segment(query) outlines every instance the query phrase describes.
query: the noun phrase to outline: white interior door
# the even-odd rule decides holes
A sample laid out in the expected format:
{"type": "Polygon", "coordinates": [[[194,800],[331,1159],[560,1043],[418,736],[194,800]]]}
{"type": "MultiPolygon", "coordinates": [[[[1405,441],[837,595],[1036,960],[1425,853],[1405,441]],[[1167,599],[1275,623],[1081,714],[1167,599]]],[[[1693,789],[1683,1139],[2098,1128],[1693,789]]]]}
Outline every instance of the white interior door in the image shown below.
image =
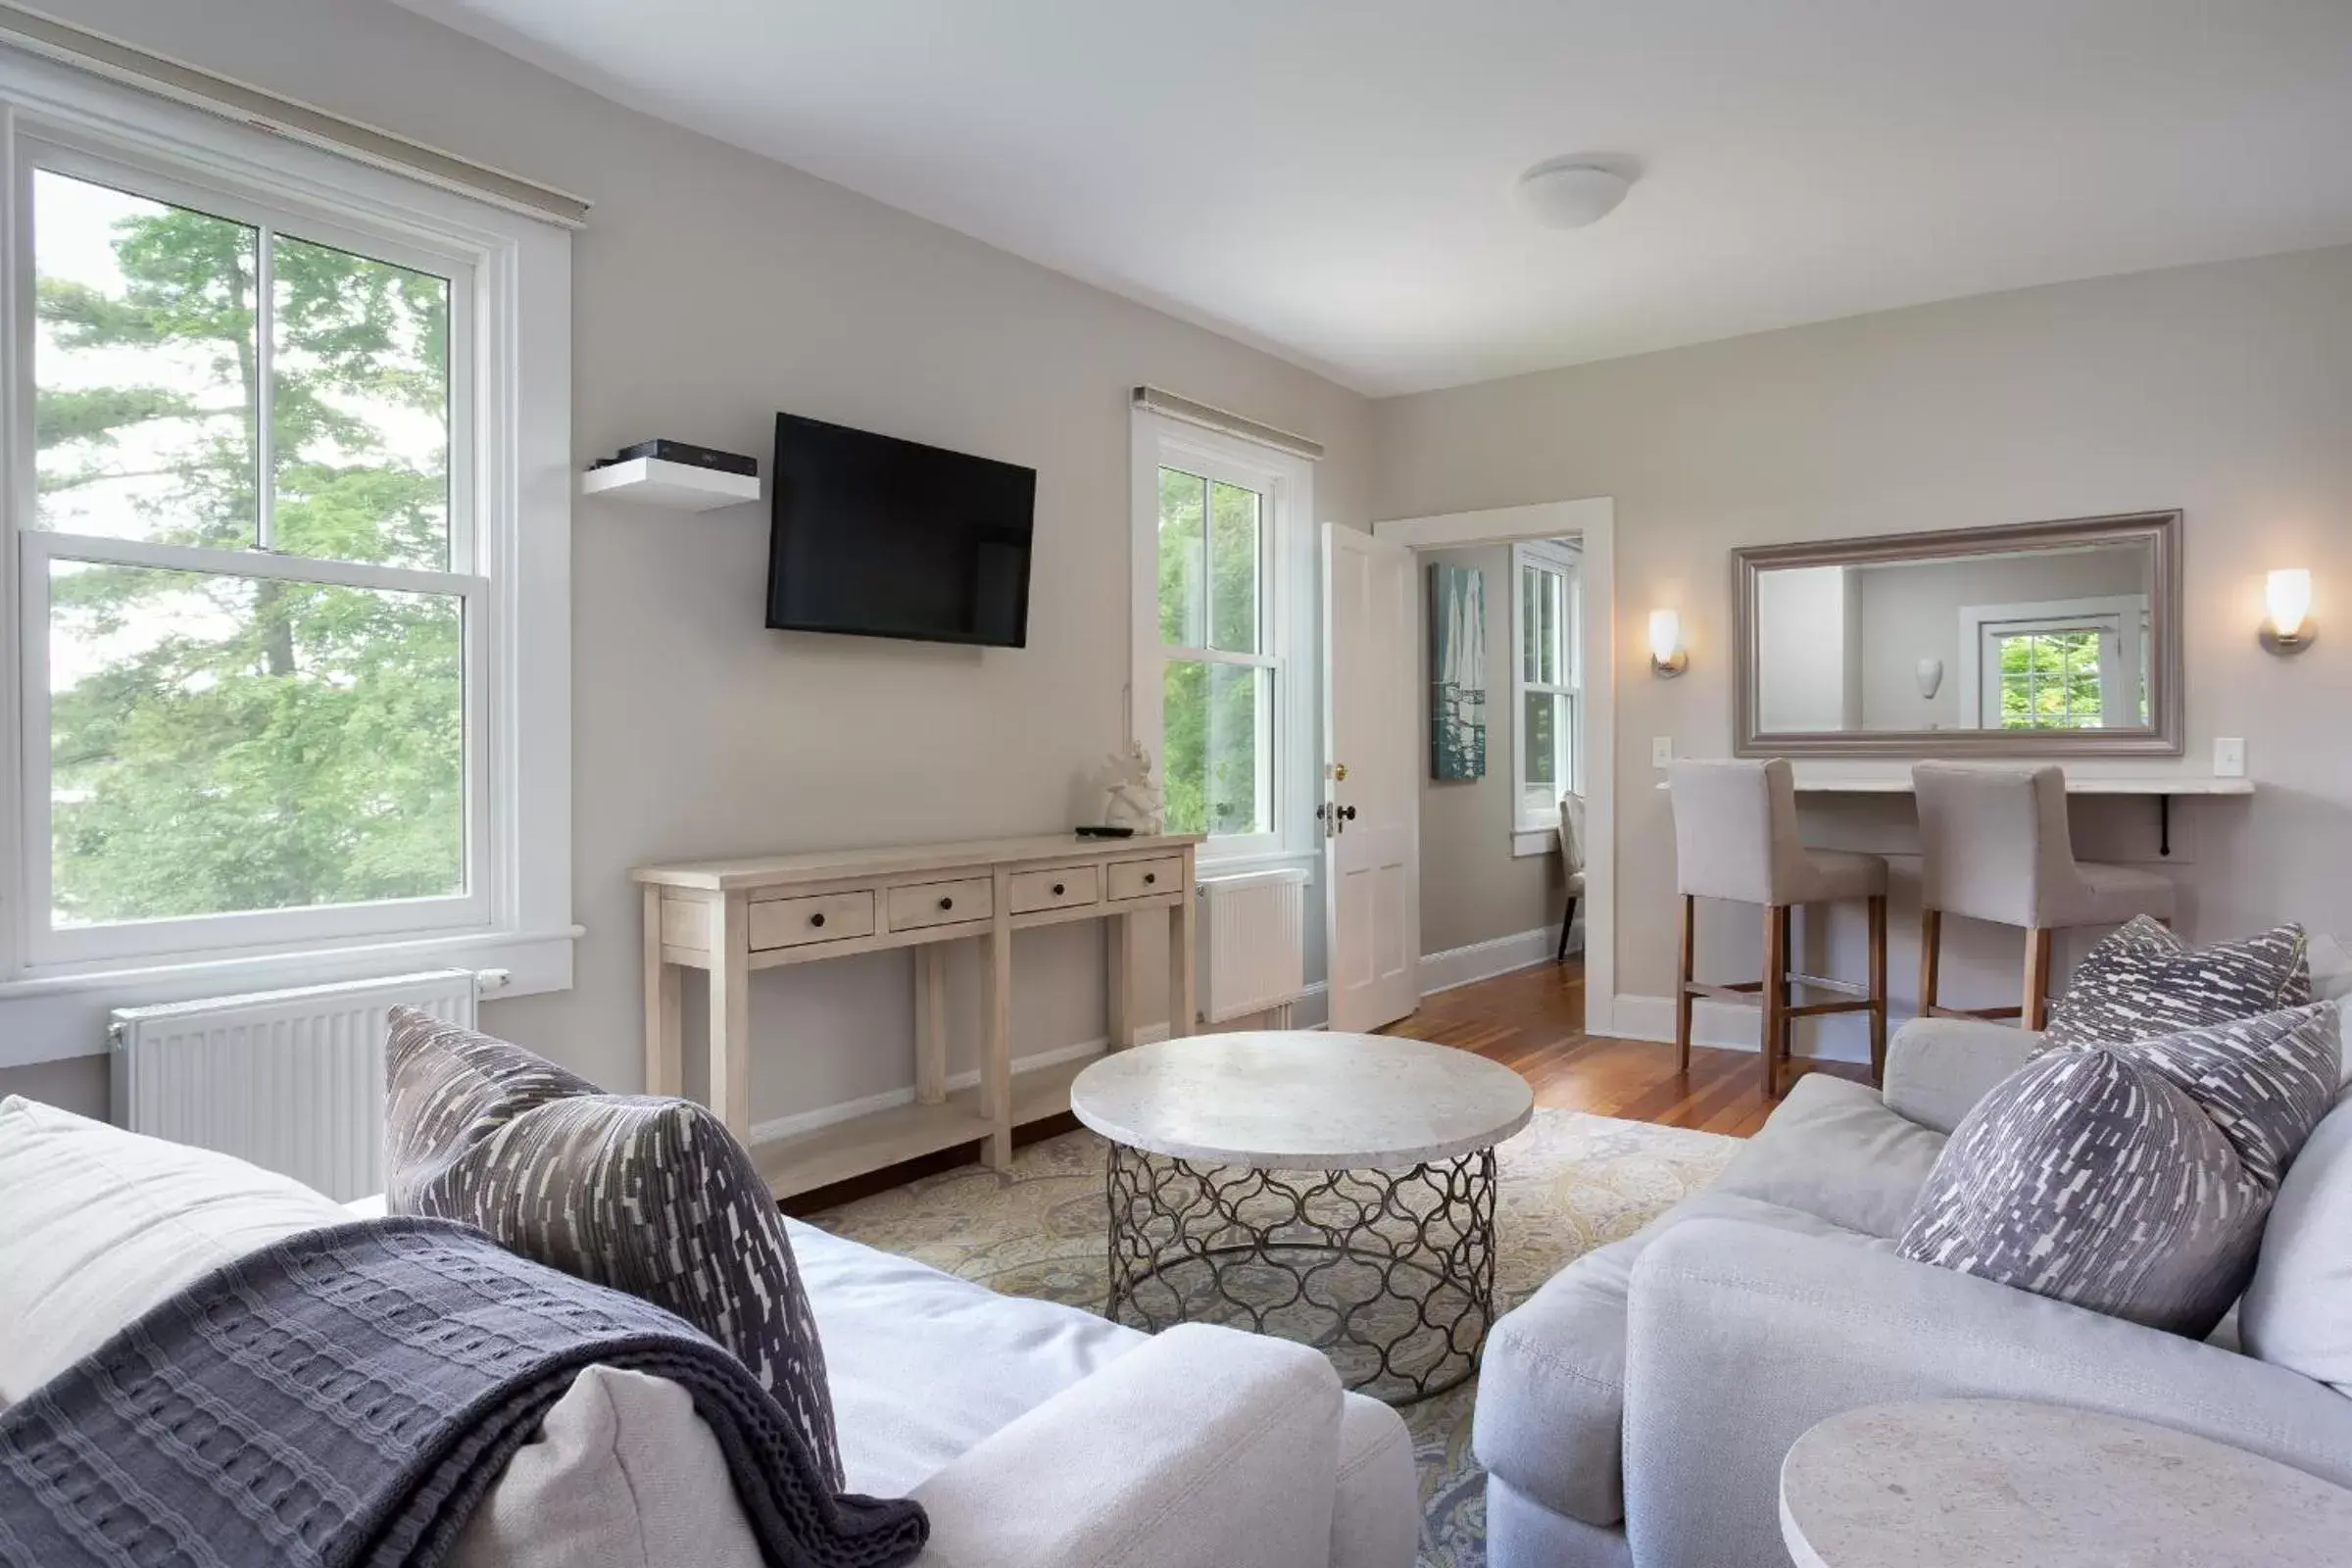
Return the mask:
{"type": "Polygon", "coordinates": [[[1321,813],[1325,835],[1330,1029],[1359,1033],[1403,1016],[1416,1008],[1419,937],[1415,571],[1410,550],[1353,529],[1326,523],[1323,555],[1325,763],[1321,813]]]}

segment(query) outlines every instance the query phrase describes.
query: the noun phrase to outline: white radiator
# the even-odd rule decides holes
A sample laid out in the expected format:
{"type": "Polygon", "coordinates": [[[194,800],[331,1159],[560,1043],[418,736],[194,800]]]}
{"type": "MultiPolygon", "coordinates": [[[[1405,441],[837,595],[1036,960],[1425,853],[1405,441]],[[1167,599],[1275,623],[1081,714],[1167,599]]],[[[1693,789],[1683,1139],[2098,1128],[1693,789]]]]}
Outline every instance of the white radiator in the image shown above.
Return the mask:
{"type": "Polygon", "coordinates": [[[1287,1026],[1290,1005],[1303,993],[1303,904],[1307,873],[1294,868],[1204,879],[1200,884],[1200,951],[1205,971],[1200,988],[1201,1017],[1212,1024],[1262,1011],[1279,1010],[1276,1027],[1287,1026]]]}
{"type": "Polygon", "coordinates": [[[135,1132],[220,1152],[294,1178],[341,1202],[381,1192],[387,1010],[404,1004],[468,1028],[474,1023],[478,977],[471,970],[443,970],[389,978],[116,1010],[112,1016],[114,1120],[135,1132]]]}

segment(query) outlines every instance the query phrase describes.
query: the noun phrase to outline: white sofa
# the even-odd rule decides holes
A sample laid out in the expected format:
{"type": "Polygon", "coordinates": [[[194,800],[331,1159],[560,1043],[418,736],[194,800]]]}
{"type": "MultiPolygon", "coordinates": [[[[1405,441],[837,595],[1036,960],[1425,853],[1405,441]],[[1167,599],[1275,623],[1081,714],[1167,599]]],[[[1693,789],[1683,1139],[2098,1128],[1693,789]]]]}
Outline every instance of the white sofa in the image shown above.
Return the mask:
{"type": "MultiPolygon", "coordinates": [[[[920,1563],[935,1568],[1410,1568],[1419,1539],[1418,1485],[1406,1428],[1393,1409],[1342,1390],[1327,1358],[1307,1348],[1220,1328],[1188,1325],[1153,1338],[1075,1308],[1007,1296],[795,1222],[787,1224],[820,1328],[849,1489],[921,1499],[933,1524],[920,1563]]],[[[0,1101],[0,1408],[35,1388],[196,1276],[273,1240],[381,1209],[381,1199],[340,1207],[312,1190],[225,1156],[147,1139],[23,1100],[0,1101]]],[[[516,1455],[458,1542],[451,1568],[597,1568],[623,1563],[677,1568],[757,1568],[759,1556],[713,1439],[677,1388],[642,1374],[592,1367],[547,1416],[541,1437],[516,1455]]]]}
{"type": "Polygon", "coordinates": [[[920,1561],[962,1568],[1111,1564],[1280,1565],[1329,1562],[1333,1568],[1410,1568],[1421,1523],[1416,1473],[1404,1422],[1384,1403],[1342,1392],[1325,1356],[1284,1342],[1200,1326],[1152,1337],[1075,1308],[999,1294],[925,1266],[788,1221],[792,1243],[819,1324],[850,1489],[920,1498],[933,1517],[933,1543],[920,1561]]]}

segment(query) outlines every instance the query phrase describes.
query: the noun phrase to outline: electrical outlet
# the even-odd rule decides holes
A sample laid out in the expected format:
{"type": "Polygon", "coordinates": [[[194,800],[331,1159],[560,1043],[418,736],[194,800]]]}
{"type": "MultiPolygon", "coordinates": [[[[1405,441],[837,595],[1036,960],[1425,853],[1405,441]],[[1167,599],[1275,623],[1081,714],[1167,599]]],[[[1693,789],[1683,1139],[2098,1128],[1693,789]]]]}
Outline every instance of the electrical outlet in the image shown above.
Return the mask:
{"type": "Polygon", "coordinates": [[[1651,760],[1653,767],[1664,767],[1669,765],[1674,759],[1673,740],[1671,736],[1654,736],[1651,745],[1651,760]]]}
{"type": "Polygon", "coordinates": [[[2244,738],[2216,738],[2214,744],[2213,766],[2216,777],[2243,777],[2246,773],[2246,754],[2244,738]]]}

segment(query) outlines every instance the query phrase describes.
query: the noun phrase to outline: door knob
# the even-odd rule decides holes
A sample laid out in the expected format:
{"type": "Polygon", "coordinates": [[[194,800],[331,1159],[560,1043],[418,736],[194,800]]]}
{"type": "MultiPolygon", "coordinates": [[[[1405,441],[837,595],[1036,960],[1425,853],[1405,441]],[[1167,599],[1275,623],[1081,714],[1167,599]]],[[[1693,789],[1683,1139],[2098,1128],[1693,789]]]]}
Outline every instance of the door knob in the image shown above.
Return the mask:
{"type": "Polygon", "coordinates": [[[1357,808],[1351,806],[1338,808],[1338,815],[1342,821],[1353,821],[1357,815],[1357,808]]]}

